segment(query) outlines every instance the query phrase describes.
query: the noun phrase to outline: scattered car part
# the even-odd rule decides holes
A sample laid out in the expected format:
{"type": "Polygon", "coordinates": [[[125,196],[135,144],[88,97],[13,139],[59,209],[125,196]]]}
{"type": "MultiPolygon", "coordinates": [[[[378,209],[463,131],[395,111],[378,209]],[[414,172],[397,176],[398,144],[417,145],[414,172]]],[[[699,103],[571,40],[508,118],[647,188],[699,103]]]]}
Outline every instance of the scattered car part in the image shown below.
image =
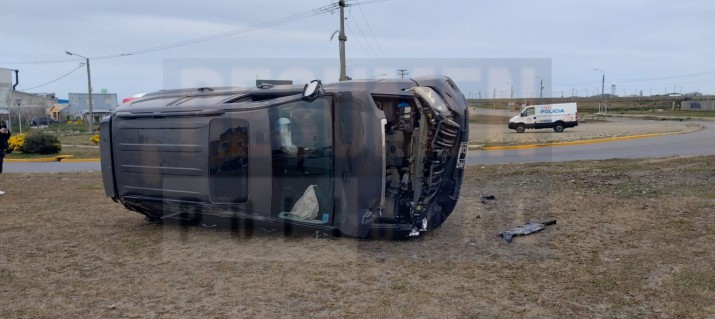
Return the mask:
{"type": "Polygon", "coordinates": [[[498,235],[509,243],[511,243],[514,236],[522,236],[534,233],[543,230],[546,226],[555,224],[556,220],[551,219],[546,221],[542,223],[536,223],[530,222],[501,233],[498,235]]]}

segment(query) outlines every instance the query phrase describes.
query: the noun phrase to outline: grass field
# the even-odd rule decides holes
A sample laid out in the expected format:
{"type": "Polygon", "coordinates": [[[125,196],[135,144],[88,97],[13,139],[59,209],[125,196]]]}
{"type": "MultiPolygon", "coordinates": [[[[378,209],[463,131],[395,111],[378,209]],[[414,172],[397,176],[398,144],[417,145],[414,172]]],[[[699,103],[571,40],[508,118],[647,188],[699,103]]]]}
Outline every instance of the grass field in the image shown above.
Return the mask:
{"type": "Polygon", "coordinates": [[[140,215],[129,211],[105,197],[99,173],[55,174],[0,174],[0,189],[7,191],[0,199],[0,318],[144,318],[148,317],[269,318],[701,318],[715,317],[715,249],[715,157],[689,158],[592,161],[514,165],[469,166],[458,207],[442,227],[420,238],[402,241],[374,241],[345,238],[315,238],[307,234],[283,234],[278,224],[245,229],[238,223],[220,224],[214,228],[147,224],[140,215]],[[529,221],[541,221],[552,218],[558,222],[542,231],[507,243],[496,234],[529,221]],[[495,195],[495,200],[481,200],[482,195],[495,195]]]}

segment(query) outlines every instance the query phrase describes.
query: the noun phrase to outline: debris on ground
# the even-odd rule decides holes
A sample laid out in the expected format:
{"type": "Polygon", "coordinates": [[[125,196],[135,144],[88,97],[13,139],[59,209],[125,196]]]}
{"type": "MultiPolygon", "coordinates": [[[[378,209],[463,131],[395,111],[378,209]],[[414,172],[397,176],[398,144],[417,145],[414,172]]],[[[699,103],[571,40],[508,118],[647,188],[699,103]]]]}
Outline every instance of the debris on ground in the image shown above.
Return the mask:
{"type": "Polygon", "coordinates": [[[493,195],[486,195],[481,197],[482,200],[481,201],[482,203],[486,203],[487,200],[495,200],[495,196],[493,195]]]}
{"type": "Polygon", "coordinates": [[[541,223],[536,223],[530,222],[501,233],[498,235],[509,243],[513,242],[512,241],[513,237],[517,236],[521,236],[531,234],[543,230],[546,226],[556,224],[556,220],[551,219],[541,223]]]}
{"type": "Polygon", "coordinates": [[[335,240],[339,239],[337,237],[331,234],[330,234],[316,230],[313,234],[313,238],[320,239],[324,239],[335,240]]]}

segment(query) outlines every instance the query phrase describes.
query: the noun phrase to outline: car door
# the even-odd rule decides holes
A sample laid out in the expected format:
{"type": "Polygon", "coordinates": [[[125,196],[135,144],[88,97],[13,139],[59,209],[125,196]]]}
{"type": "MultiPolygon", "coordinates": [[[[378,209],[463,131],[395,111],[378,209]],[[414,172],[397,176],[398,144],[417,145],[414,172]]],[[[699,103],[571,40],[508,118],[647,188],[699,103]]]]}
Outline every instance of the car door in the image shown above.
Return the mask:
{"type": "Polygon", "coordinates": [[[533,107],[526,107],[521,114],[522,117],[524,121],[523,121],[528,128],[534,128],[536,121],[535,108],[533,107]]]}

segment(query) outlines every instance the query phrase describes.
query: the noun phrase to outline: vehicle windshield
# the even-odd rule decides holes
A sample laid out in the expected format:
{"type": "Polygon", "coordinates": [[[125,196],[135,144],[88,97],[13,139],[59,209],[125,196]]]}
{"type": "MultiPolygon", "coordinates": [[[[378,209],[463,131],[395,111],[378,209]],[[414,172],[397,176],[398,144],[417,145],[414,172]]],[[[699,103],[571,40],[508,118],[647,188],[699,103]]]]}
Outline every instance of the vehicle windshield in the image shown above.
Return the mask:
{"type": "Polygon", "coordinates": [[[306,214],[305,220],[328,222],[333,210],[333,155],[332,104],[330,98],[322,97],[311,102],[299,101],[274,106],[269,109],[273,176],[273,190],[272,215],[283,218],[293,218],[291,211],[309,187],[315,192],[318,204],[318,213],[306,214]]]}

